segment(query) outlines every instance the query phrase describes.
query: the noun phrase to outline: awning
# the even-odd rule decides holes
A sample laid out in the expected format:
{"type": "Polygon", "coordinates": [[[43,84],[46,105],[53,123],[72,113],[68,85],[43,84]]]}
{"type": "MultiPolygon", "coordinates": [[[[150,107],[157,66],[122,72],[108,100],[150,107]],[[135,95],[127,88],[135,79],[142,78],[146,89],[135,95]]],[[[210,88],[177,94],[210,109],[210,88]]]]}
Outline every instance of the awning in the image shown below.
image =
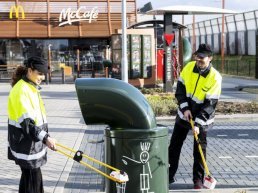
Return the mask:
{"type": "Polygon", "coordinates": [[[235,14],[239,12],[237,12],[232,10],[217,8],[213,7],[197,6],[178,5],[174,6],[168,6],[159,8],[152,10],[146,12],[146,14],[151,15],[163,15],[166,13],[170,13],[176,15],[180,15],[205,14],[235,14]]]}

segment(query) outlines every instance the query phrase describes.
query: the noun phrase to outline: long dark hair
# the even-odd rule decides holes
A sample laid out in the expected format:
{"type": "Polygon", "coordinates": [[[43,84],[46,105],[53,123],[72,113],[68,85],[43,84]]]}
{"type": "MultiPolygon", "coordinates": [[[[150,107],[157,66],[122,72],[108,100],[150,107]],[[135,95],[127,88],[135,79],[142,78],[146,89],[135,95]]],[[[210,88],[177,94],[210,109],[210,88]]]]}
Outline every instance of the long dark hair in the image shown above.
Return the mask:
{"type": "Polygon", "coordinates": [[[14,72],[12,76],[11,84],[12,88],[21,78],[27,74],[28,70],[28,68],[24,66],[18,66],[14,72]]]}

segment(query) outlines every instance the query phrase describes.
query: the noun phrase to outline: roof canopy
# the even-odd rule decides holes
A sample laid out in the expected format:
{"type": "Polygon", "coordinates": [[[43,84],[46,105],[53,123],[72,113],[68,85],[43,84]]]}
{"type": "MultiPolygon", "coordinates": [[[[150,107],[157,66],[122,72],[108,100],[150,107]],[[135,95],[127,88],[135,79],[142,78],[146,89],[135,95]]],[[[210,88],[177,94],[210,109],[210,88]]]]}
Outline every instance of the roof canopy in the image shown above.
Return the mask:
{"type": "MultiPolygon", "coordinates": [[[[163,20],[147,20],[149,21],[145,21],[139,22],[128,27],[128,29],[146,28],[151,27],[151,28],[155,28],[156,25],[161,25],[159,26],[163,28],[164,22],[163,20]],[[149,26],[146,26],[147,25],[149,26]]],[[[173,26],[173,28],[179,29],[186,28],[187,28],[187,27],[178,23],[174,22],[172,22],[173,26]]]]}
{"type": "Polygon", "coordinates": [[[213,7],[195,6],[179,5],[175,5],[177,6],[171,6],[163,7],[152,10],[146,12],[146,14],[151,15],[164,15],[165,13],[169,13],[177,15],[182,15],[201,14],[234,14],[238,13],[232,10],[217,8],[213,7]]]}

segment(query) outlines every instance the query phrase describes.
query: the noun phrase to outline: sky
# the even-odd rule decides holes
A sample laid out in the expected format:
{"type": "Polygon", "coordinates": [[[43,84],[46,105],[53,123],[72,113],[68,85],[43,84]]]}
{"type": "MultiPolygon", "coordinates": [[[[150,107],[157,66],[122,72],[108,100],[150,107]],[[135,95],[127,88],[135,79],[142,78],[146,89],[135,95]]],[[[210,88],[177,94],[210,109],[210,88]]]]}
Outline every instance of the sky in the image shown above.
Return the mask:
{"type": "MultiPolygon", "coordinates": [[[[145,4],[151,1],[153,9],[156,9],[161,7],[177,5],[184,5],[205,6],[221,8],[222,8],[222,0],[136,0],[137,6],[137,8],[141,8],[145,4]]],[[[249,11],[258,10],[258,0],[224,0],[225,4],[225,9],[228,9],[239,12],[244,12],[249,11]]],[[[206,20],[208,19],[220,17],[220,15],[214,15],[210,16],[206,15],[202,16],[201,15],[197,16],[196,14],[195,19],[196,22],[206,20]]],[[[188,24],[192,23],[192,16],[185,16],[185,23],[183,24],[188,24]]],[[[173,21],[180,23],[182,22],[182,16],[177,16],[179,17],[174,16],[176,17],[173,17],[173,21]]]]}

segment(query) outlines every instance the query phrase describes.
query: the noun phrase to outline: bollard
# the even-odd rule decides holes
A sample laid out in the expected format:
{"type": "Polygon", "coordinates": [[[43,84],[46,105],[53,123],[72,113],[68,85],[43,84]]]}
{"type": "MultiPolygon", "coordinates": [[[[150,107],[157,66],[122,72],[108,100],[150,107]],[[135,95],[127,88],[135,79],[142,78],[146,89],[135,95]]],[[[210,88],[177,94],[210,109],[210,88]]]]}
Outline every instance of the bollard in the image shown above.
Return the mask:
{"type": "Polygon", "coordinates": [[[65,84],[65,75],[64,68],[61,68],[62,80],[62,84],[65,84]]]}

